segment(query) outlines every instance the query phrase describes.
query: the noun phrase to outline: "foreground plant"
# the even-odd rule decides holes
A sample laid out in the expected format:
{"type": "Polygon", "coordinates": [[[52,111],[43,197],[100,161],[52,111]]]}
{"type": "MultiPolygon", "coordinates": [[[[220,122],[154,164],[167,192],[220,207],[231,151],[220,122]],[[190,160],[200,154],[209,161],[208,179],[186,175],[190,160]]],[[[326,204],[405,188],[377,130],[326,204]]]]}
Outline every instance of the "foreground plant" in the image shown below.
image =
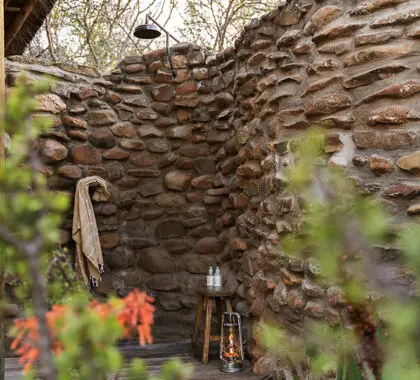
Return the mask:
{"type": "MultiPolygon", "coordinates": [[[[379,201],[363,193],[340,167],[328,167],[324,147],[324,134],[319,131],[310,131],[308,135],[290,142],[289,146],[294,162],[286,176],[288,190],[297,196],[302,223],[300,229],[285,237],[280,244],[282,255],[305,259],[314,258],[322,267],[321,283],[338,285],[335,295],[344,299],[347,306],[341,307],[342,325],[334,329],[323,326],[314,326],[305,337],[305,349],[287,353],[297,363],[306,356],[311,357],[312,370],[319,373],[337,372],[337,379],[353,380],[367,378],[388,380],[420,378],[420,358],[417,341],[420,316],[420,304],[416,298],[399,292],[390,280],[390,274],[394,269],[391,264],[377,267],[373,247],[392,243],[405,254],[404,263],[414,275],[420,275],[420,261],[418,251],[420,244],[420,227],[416,225],[393,226],[390,217],[383,209],[379,201]],[[372,298],[380,298],[379,302],[373,302],[372,298]]],[[[279,332],[279,343],[271,338],[275,335],[270,327],[262,336],[268,347],[281,354],[286,354],[280,346],[286,337],[279,332]]]]}
{"type": "Polygon", "coordinates": [[[40,366],[40,376],[47,380],[54,380],[56,376],[52,355],[49,349],[51,344],[46,317],[47,303],[47,293],[45,277],[41,275],[46,252],[51,252],[59,241],[59,234],[58,229],[62,219],[61,215],[67,209],[68,201],[66,197],[55,192],[48,190],[45,178],[42,172],[42,165],[35,149],[30,149],[35,138],[43,131],[50,127],[51,121],[45,118],[31,118],[30,116],[36,109],[35,96],[50,89],[50,81],[44,81],[29,85],[22,77],[8,96],[4,113],[4,118],[1,122],[3,130],[13,136],[5,162],[0,167],[0,249],[3,253],[6,264],[4,269],[9,274],[26,280],[29,285],[32,295],[34,314],[38,320],[40,337],[38,342],[40,366]]]}
{"type": "MultiPolygon", "coordinates": [[[[90,301],[83,293],[73,296],[61,305],[54,305],[51,310],[46,313],[46,317],[52,339],[51,348],[58,373],[58,380],[102,380],[107,378],[120,379],[124,371],[124,378],[150,380],[187,380],[192,372],[192,367],[176,359],[168,361],[163,367],[161,377],[157,378],[149,375],[147,365],[141,359],[137,358],[128,363],[124,363],[124,358],[118,347],[118,342],[122,339],[130,339],[137,335],[141,346],[153,342],[151,331],[154,311],[153,298],[136,289],[122,299],[111,298],[106,302],[90,301]]],[[[38,342],[40,337],[38,320],[35,316],[23,319],[15,320],[15,325],[13,331],[14,338],[11,347],[19,357],[20,364],[24,365],[24,373],[30,379],[36,378],[37,373],[35,364],[39,357],[38,342]]]]}
{"type": "MultiPolygon", "coordinates": [[[[153,299],[136,289],[122,300],[110,299],[104,303],[90,300],[86,289],[75,284],[74,273],[63,252],[58,250],[62,217],[69,203],[67,197],[48,189],[42,163],[33,144],[41,133],[49,128],[51,123],[48,119],[31,116],[37,109],[36,96],[52,89],[50,80],[32,83],[22,77],[9,94],[1,127],[12,136],[6,159],[0,167],[0,247],[5,263],[1,268],[1,280],[6,274],[15,278],[20,285],[16,294],[25,304],[28,317],[15,322],[12,348],[19,355],[28,377],[46,380],[103,380],[113,373],[119,373],[123,365],[123,358],[117,347],[118,340],[137,334],[141,344],[152,343],[151,328],[153,321],[153,299]],[[47,279],[53,282],[47,289],[47,279]]],[[[167,363],[163,370],[162,380],[186,380],[191,372],[191,367],[175,360],[167,363]]],[[[138,359],[131,362],[127,369],[129,378],[150,379],[146,365],[138,359]]]]}
{"type": "MultiPolygon", "coordinates": [[[[140,344],[152,343],[151,328],[153,321],[154,306],[152,305],[153,299],[136,289],[121,300],[112,298],[106,302],[90,301],[82,294],[77,295],[61,305],[54,305],[52,309],[46,313],[46,318],[52,340],[50,349],[55,355],[55,361],[60,374],[59,379],[66,379],[65,372],[72,375],[68,378],[93,379],[103,379],[108,374],[119,370],[122,364],[122,357],[116,346],[119,339],[132,337],[135,332],[138,336],[140,344]]],[[[36,317],[15,320],[13,332],[14,338],[11,348],[20,357],[19,361],[24,367],[24,373],[28,373],[39,358],[39,352],[38,345],[40,337],[39,324],[36,317]]]]}

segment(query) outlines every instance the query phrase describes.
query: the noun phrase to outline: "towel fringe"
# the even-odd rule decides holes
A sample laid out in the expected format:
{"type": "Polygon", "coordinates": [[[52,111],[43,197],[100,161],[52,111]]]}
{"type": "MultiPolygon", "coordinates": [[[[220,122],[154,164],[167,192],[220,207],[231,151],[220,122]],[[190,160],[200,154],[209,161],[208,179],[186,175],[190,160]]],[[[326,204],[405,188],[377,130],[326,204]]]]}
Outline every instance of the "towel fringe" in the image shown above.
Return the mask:
{"type": "Polygon", "coordinates": [[[89,277],[89,288],[95,288],[99,286],[99,281],[102,281],[102,278],[99,278],[99,280],[94,277],[90,276],[92,277],[89,277]]]}
{"type": "MultiPolygon", "coordinates": [[[[89,279],[89,288],[95,288],[99,286],[99,281],[102,281],[102,277],[100,276],[99,280],[92,276],[90,276],[89,279]]],[[[104,268],[104,264],[100,264],[99,267],[99,271],[101,275],[105,272],[104,268]]]]}

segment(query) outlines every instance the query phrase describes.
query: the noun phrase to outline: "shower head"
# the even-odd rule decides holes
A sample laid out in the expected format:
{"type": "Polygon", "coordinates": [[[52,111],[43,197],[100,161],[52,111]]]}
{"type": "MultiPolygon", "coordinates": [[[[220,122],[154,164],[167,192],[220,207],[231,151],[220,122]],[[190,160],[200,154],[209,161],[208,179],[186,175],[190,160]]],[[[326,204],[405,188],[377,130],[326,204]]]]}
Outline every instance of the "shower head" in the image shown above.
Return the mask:
{"type": "Polygon", "coordinates": [[[161,33],[156,25],[152,24],[143,24],[135,28],[134,35],[134,36],[141,39],[154,39],[160,36],[162,34],[161,33]]]}

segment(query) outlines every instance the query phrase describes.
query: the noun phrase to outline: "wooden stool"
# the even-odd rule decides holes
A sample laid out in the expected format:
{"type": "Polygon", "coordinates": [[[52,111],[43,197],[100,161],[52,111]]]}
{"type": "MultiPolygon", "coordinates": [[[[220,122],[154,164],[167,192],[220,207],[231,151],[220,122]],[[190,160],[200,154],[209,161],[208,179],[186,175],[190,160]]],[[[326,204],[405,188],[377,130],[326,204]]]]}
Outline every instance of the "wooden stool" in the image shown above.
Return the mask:
{"type": "Polygon", "coordinates": [[[200,333],[203,309],[205,309],[205,319],[204,338],[202,354],[202,363],[206,364],[208,361],[209,347],[210,341],[220,341],[220,335],[210,336],[212,311],[213,307],[213,302],[215,300],[219,331],[221,331],[221,327],[223,308],[223,303],[225,303],[226,309],[229,312],[233,312],[231,298],[234,294],[234,293],[226,289],[211,290],[206,288],[202,288],[197,291],[198,299],[192,338],[192,349],[195,351],[197,347],[200,333]]]}

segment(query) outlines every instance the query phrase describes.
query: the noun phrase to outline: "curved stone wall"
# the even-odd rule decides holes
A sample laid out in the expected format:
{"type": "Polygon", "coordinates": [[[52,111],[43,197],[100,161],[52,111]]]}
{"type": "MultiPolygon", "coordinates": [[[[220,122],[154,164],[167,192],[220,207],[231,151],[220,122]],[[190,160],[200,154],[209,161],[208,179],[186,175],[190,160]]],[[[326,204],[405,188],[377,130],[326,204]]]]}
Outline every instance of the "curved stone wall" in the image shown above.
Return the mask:
{"type": "MultiPolygon", "coordinates": [[[[39,113],[52,115],[55,127],[39,141],[51,187],[72,192],[77,180],[86,175],[97,174],[109,180],[113,195],[109,202],[95,206],[107,270],[99,291],[107,294],[114,291],[123,296],[131,287],[145,288],[156,295],[158,308],[157,324],[187,334],[191,327],[196,287],[203,284],[208,265],[221,265],[228,286],[236,292],[235,307],[245,318],[247,327],[260,320],[274,320],[288,328],[291,334],[299,334],[306,319],[324,319],[332,325],[339,323],[341,299],[339,289],[316,286],[317,269],[311,263],[280,256],[276,242],[298,225],[294,198],[283,190],[281,168],[289,164],[287,141],[315,123],[328,129],[327,151],[330,155],[330,165],[342,165],[367,193],[376,193],[394,214],[396,223],[418,219],[420,186],[419,112],[420,68],[417,57],[420,51],[420,4],[415,0],[318,1],[293,0],[281,2],[279,8],[259,20],[253,20],[233,47],[214,55],[189,44],[179,44],[172,47],[176,77],[172,78],[164,51],[156,51],[141,57],[127,57],[111,74],[101,77],[92,69],[26,62],[17,57],[7,63],[10,85],[19,71],[28,70],[33,78],[48,71],[59,80],[53,93],[39,99],[39,113]]],[[[258,372],[269,372],[273,362],[252,338],[249,350],[258,372]]],[[[413,279],[400,267],[392,281],[404,288],[412,286],[413,279]]],[[[396,251],[389,247],[378,247],[379,264],[396,256],[396,251]]],[[[70,214],[62,237],[67,241],[71,220],[70,214]]]]}
{"type": "MultiPolygon", "coordinates": [[[[394,216],[394,223],[418,220],[419,204],[415,198],[419,191],[419,114],[420,68],[417,59],[420,48],[420,5],[417,1],[370,0],[364,1],[289,1],[277,10],[250,24],[235,45],[235,77],[232,92],[235,98],[233,123],[237,144],[235,179],[235,193],[247,198],[248,206],[235,215],[235,228],[230,231],[233,240],[231,265],[239,269],[238,309],[255,322],[262,320],[274,322],[287,328],[291,335],[299,335],[308,320],[324,320],[332,326],[340,322],[341,289],[334,287],[317,286],[317,269],[311,262],[292,259],[282,256],[277,243],[298,225],[298,214],[293,197],[285,192],[282,185],[282,167],[287,167],[291,160],[287,151],[287,141],[313,124],[328,129],[326,149],[330,155],[329,164],[343,166],[366,193],[376,193],[394,216]],[[247,247],[243,252],[234,248],[247,247]]],[[[256,371],[262,373],[271,372],[278,361],[262,351],[256,339],[249,347],[256,371]]],[[[388,284],[405,292],[413,290],[414,279],[407,270],[396,265],[388,284]]],[[[398,257],[396,248],[377,247],[378,266],[398,257]]]]}

